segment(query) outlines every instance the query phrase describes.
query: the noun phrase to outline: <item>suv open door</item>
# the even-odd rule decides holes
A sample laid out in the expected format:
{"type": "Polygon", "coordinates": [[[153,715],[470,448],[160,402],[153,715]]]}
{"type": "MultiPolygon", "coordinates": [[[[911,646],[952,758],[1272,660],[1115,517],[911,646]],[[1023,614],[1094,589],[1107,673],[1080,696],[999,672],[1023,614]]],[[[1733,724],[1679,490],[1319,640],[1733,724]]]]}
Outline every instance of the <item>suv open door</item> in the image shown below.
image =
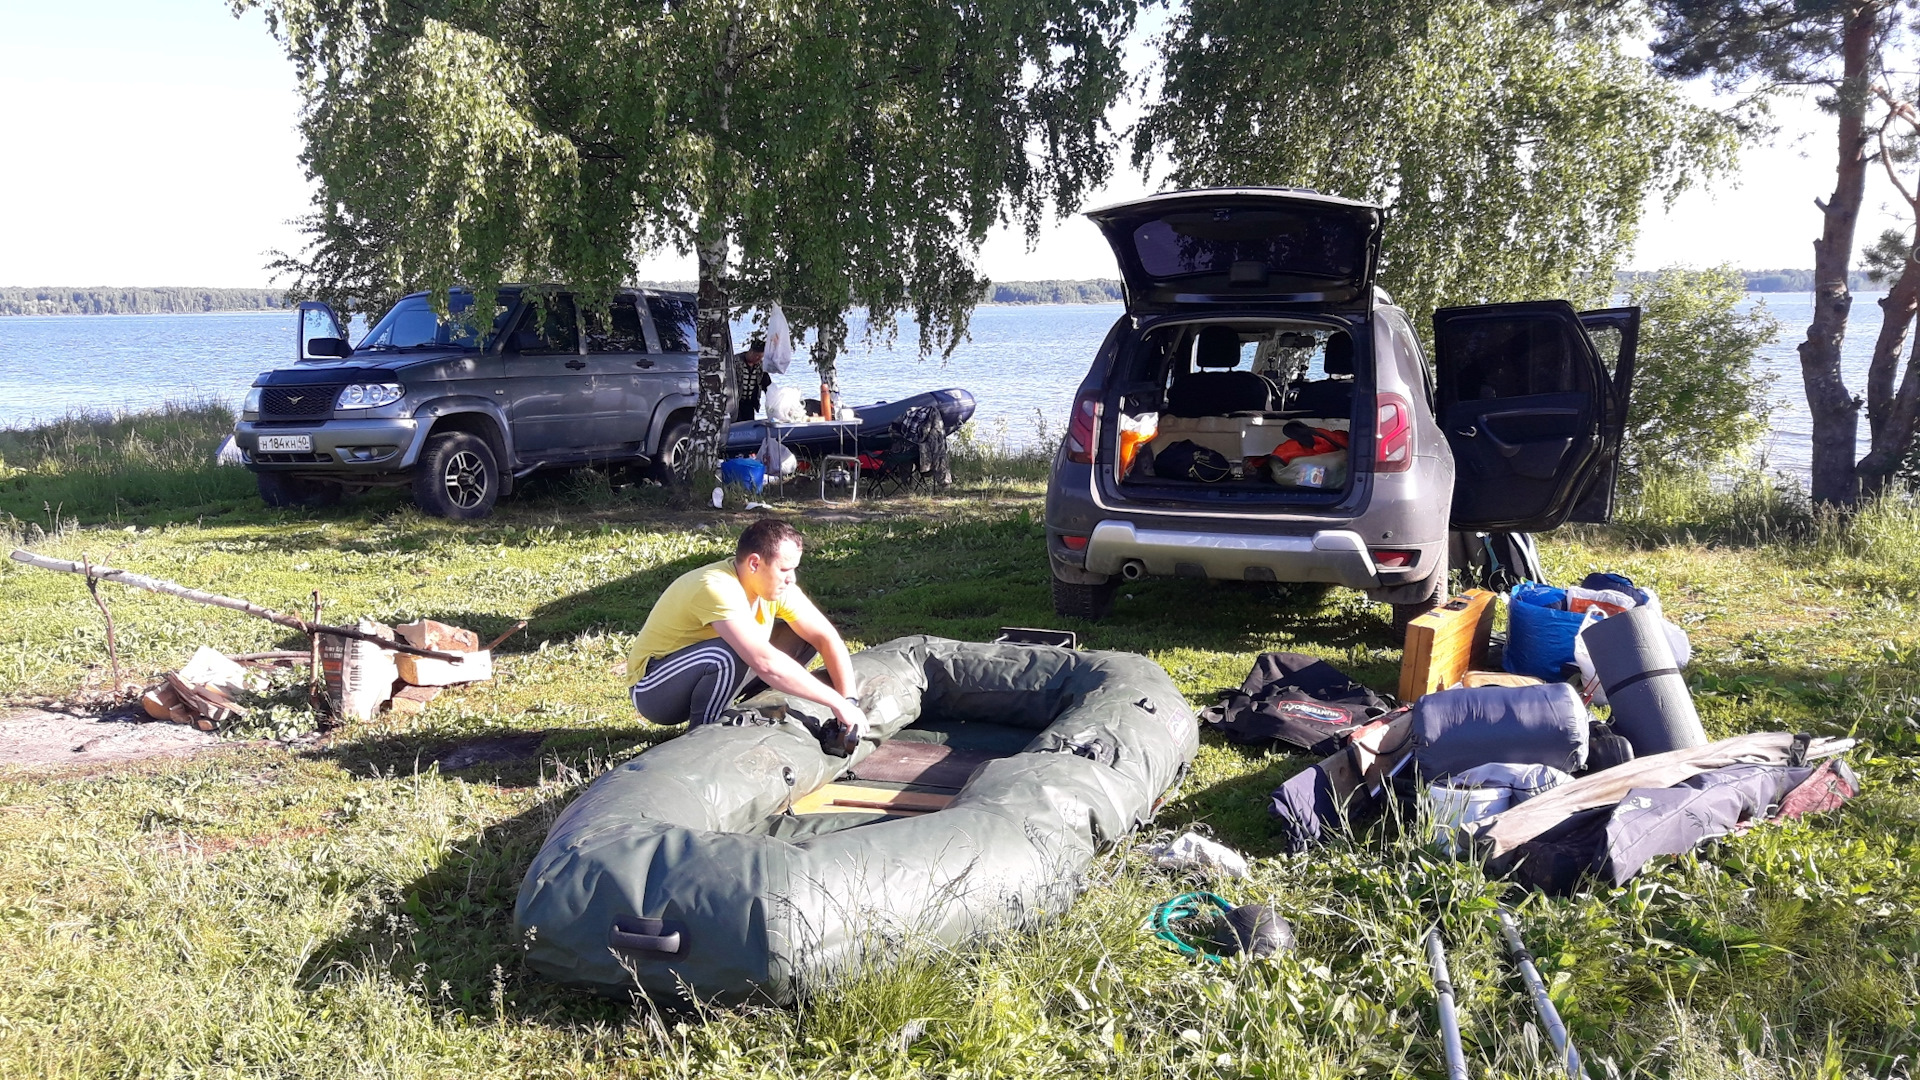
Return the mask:
{"type": "Polygon", "coordinates": [[[1562,300],[1440,309],[1434,313],[1438,419],[1454,455],[1456,474],[1451,520],[1454,529],[1511,532],[1543,532],[1571,520],[1603,522],[1609,519],[1637,346],[1639,310],[1628,308],[1580,314],[1562,300]],[[1591,335],[1620,335],[1611,371],[1591,335]]]}
{"type": "Polygon", "coordinates": [[[296,360],[341,359],[350,356],[353,351],[347,339],[346,324],[340,320],[328,304],[316,301],[305,301],[298,304],[299,320],[296,327],[296,360]]]}

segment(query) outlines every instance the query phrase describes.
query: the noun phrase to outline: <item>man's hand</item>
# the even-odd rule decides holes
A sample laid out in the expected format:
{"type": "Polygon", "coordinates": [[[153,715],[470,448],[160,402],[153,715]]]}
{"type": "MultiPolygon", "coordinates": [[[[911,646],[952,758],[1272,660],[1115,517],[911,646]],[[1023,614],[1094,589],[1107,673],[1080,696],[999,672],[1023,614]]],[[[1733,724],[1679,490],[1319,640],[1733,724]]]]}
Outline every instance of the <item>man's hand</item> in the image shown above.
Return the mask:
{"type": "Polygon", "coordinates": [[[855,701],[849,698],[843,698],[834,708],[835,715],[854,735],[851,741],[856,742],[867,737],[868,720],[864,712],[855,701]]]}

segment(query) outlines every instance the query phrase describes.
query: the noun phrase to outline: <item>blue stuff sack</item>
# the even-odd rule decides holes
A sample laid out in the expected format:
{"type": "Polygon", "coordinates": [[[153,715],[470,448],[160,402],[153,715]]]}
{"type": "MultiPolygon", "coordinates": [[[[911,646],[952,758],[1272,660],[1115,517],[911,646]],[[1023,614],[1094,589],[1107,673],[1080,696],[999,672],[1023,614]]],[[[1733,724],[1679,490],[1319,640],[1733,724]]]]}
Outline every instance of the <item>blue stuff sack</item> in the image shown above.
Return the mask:
{"type": "Polygon", "coordinates": [[[1509,596],[1509,632],[1502,665],[1509,672],[1554,681],[1561,680],[1564,666],[1575,663],[1575,644],[1578,633],[1588,620],[1588,615],[1565,610],[1566,594],[1563,589],[1527,582],[1515,588],[1509,596]]]}
{"type": "Polygon", "coordinates": [[[729,459],[722,462],[719,471],[719,478],[722,484],[742,487],[756,493],[763,490],[766,476],[765,467],[758,459],[750,457],[729,459]]]}

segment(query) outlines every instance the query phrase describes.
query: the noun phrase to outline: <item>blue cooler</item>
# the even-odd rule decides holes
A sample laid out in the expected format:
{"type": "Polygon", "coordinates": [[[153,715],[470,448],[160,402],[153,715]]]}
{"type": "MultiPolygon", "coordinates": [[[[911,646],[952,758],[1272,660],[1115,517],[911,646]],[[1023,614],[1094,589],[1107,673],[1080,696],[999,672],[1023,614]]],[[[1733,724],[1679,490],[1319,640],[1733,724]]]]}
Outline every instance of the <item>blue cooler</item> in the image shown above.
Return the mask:
{"type": "Polygon", "coordinates": [[[755,457],[744,457],[725,460],[720,464],[719,475],[720,481],[724,485],[744,487],[756,493],[763,491],[765,480],[765,466],[755,457]]]}

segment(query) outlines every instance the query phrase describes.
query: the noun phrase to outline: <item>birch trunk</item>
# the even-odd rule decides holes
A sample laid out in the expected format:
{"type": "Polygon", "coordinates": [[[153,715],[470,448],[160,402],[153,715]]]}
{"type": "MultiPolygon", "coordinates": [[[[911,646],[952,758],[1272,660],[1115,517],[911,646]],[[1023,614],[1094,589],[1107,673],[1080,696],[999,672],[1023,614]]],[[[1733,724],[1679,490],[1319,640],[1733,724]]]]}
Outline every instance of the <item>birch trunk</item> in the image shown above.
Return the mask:
{"type": "Polygon", "coordinates": [[[728,303],[724,284],[726,271],[727,243],[724,235],[703,235],[697,246],[698,276],[697,317],[700,346],[698,365],[698,395],[692,433],[692,458],[690,476],[706,481],[717,473],[721,445],[726,429],[725,365],[731,362],[728,317],[728,303]]]}

